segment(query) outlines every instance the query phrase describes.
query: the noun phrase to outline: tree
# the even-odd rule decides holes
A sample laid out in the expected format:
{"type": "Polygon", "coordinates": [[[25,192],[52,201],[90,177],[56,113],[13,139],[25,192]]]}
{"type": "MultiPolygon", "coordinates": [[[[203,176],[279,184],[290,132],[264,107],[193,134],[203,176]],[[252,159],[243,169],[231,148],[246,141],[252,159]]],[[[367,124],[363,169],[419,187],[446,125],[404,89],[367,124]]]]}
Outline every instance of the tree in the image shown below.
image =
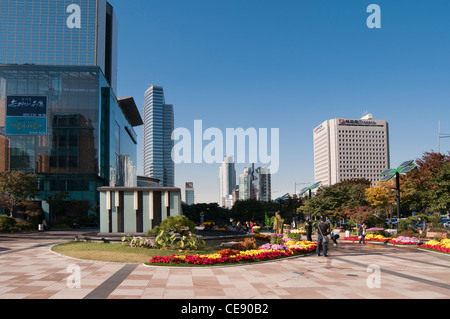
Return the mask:
{"type": "Polygon", "coordinates": [[[347,208],[346,211],[347,215],[351,221],[352,220],[355,224],[361,223],[363,222],[368,223],[372,216],[374,216],[375,211],[372,207],[368,206],[358,206],[360,207],[347,208]]]}
{"type": "Polygon", "coordinates": [[[0,196],[4,204],[4,207],[9,211],[11,218],[13,215],[14,209],[26,203],[26,201],[30,200],[37,196],[39,192],[36,175],[32,174],[28,174],[24,172],[20,171],[12,171],[10,172],[0,172],[0,196]]]}
{"type": "Polygon", "coordinates": [[[375,186],[371,186],[365,190],[365,194],[367,202],[379,212],[391,221],[392,218],[393,206],[396,202],[396,195],[393,188],[394,188],[393,180],[386,182],[380,182],[375,186]]]}
{"type": "Polygon", "coordinates": [[[310,199],[306,200],[303,206],[299,210],[306,214],[316,216],[325,216],[333,220],[337,220],[346,217],[346,210],[349,208],[368,205],[365,194],[365,190],[370,187],[370,181],[363,179],[351,179],[353,180],[348,180],[329,186],[319,188],[317,194],[310,199]]]}
{"type": "Polygon", "coordinates": [[[449,167],[450,163],[450,156],[439,153],[431,152],[425,152],[422,158],[416,160],[417,168],[401,178],[402,201],[408,208],[424,214],[442,210],[447,211],[450,207],[450,198],[449,196],[450,186],[448,182],[450,171],[449,167]]]}

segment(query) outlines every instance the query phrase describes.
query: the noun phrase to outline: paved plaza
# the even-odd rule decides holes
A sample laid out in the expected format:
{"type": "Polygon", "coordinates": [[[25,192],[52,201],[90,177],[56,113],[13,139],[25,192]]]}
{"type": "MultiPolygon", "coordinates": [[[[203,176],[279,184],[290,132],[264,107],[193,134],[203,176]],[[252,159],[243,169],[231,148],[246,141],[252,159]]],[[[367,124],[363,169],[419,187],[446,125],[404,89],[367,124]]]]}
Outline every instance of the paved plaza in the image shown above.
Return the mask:
{"type": "Polygon", "coordinates": [[[227,299],[409,299],[413,298],[428,299],[448,299],[450,295],[450,256],[441,254],[422,251],[418,249],[371,244],[364,246],[348,243],[339,243],[338,248],[331,245],[328,257],[310,255],[254,264],[198,268],[157,267],[140,264],[128,264],[81,260],[62,256],[51,251],[51,245],[73,240],[75,235],[87,231],[53,231],[22,234],[0,234],[0,299],[227,299]],[[73,278],[75,273],[79,274],[79,286],[73,278]]]}

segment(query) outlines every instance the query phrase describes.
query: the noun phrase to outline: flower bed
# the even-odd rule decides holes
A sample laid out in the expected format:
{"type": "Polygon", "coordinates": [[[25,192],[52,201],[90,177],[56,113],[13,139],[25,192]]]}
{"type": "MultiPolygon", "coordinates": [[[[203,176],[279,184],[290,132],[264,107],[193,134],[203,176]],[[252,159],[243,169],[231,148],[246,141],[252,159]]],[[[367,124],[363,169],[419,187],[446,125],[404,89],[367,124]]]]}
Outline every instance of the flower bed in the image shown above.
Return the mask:
{"type": "Polygon", "coordinates": [[[431,240],[422,245],[420,245],[420,248],[431,250],[433,250],[445,253],[450,253],[450,239],[443,239],[439,241],[433,240],[431,240]]]}
{"type": "Polygon", "coordinates": [[[359,240],[358,236],[350,236],[346,237],[343,237],[342,241],[350,241],[352,242],[359,241],[359,240]]]}
{"type": "Polygon", "coordinates": [[[181,264],[204,265],[224,264],[242,262],[252,262],[268,260],[284,257],[288,257],[315,251],[316,247],[316,243],[312,242],[303,242],[305,245],[291,245],[292,248],[287,245],[278,245],[264,244],[267,245],[271,245],[270,249],[258,249],[242,251],[238,251],[230,249],[221,250],[214,254],[198,255],[174,255],[166,257],[159,256],[153,257],[149,260],[150,265],[159,263],[166,264],[181,264]]]}
{"type": "Polygon", "coordinates": [[[270,237],[271,239],[270,235],[268,235],[261,233],[255,233],[255,239],[257,239],[263,241],[270,242],[270,237]]]}
{"type": "MultiPolygon", "coordinates": [[[[368,242],[386,242],[390,239],[388,238],[387,238],[382,235],[379,235],[369,234],[365,236],[365,241],[368,242]]],[[[349,237],[345,237],[341,240],[345,241],[349,241],[353,242],[358,241],[360,240],[358,236],[351,236],[349,237]]]]}
{"type": "Polygon", "coordinates": [[[394,245],[419,245],[419,241],[418,239],[414,237],[410,237],[400,236],[400,237],[389,239],[389,243],[393,244],[394,245]]]}
{"type": "Polygon", "coordinates": [[[382,235],[369,234],[365,236],[365,240],[367,241],[382,242],[386,242],[390,239],[382,235]]]}

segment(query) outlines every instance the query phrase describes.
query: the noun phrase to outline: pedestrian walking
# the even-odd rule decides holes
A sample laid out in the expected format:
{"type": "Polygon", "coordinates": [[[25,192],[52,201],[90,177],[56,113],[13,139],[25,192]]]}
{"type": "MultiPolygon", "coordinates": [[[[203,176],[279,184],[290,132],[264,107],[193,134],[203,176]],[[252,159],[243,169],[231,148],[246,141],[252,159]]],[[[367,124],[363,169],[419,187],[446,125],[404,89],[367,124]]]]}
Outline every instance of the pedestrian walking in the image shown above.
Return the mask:
{"type": "Polygon", "coordinates": [[[327,248],[329,237],[328,238],[329,230],[329,225],[324,217],[322,217],[319,224],[318,225],[317,229],[318,235],[317,247],[316,251],[318,256],[320,256],[320,248],[322,244],[323,250],[323,256],[327,257],[327,248]]]}
{"type": "Polygon", "coordinates": [[[364,243],[362,244],[366,245],[365,239],[366,229],[366,224],[364,223],[362,223],[359,228],[358,231],[359,240],[359,244],[364,243]]]}
{"type": "Polygon", "coordinates": [[[312,226],[310,221],[308,221],[310,220],[306,221],[305,227],[306,233],[307,241],[312,241],[312,226]]]}

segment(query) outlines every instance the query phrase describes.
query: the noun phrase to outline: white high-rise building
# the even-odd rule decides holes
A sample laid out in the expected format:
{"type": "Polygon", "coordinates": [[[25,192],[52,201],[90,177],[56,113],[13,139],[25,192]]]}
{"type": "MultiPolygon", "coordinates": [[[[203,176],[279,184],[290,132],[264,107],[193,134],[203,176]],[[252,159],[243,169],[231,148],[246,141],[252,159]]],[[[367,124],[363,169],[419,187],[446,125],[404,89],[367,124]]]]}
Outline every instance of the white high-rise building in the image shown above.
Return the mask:
{"type": "Polygon", "coordinates": [[[389,134],[389,129],[388,122],[384,120],[374,120],[370,113],[359,119],[332,119],[324,122],[314,129],[314,177],[316,182],[321,181],[321,186],[329,186],[347,180],[364,178],[369,180],[374,183],[380,180],[379,174],[390,167],[389,134]]]}
{"type": "Polygon", "coordinates": [[[233,190],[236,185],[236,174],[234,161],[233,156],[225,156],[222,164],[219,170],[219,205],[225,208],[225,201],[228,195],[232,195],[233,190]]]}

